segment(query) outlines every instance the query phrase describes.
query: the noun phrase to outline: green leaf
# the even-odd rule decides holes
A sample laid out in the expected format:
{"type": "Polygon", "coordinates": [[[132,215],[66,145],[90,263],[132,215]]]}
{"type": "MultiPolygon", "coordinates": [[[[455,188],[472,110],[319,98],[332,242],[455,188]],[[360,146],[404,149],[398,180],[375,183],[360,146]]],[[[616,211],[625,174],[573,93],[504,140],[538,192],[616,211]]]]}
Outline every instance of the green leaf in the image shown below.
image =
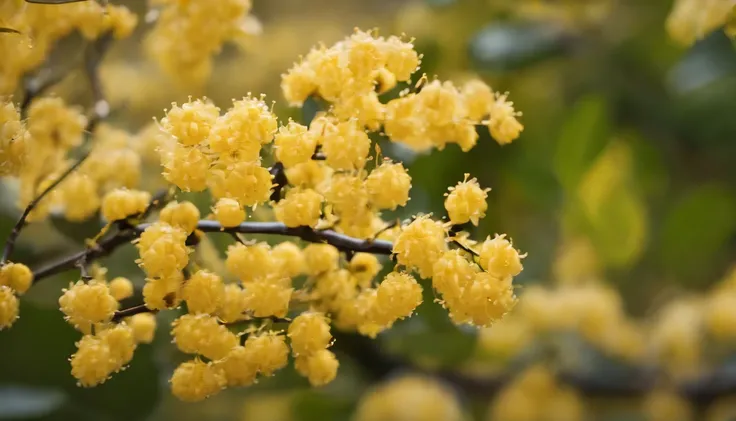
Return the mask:
{"type": "Polygon", "coordinates": [[[506,71],[528,66],[561,54],[566,50],[570,39],[569,35],[559,26],[548,24],[529,23],[521,24],[503,24],[493,23],[480,30],[470,42],[470,55],[475,66],[482,69],[506,71]]]}
{"type": "Polygon", "coordinates": [[[598,96],[589,96],[581,99],[573,106],[567,119],[563,124],[557,144],[553,165],[555,174],[564,188],[569,191],[576,188],[582,176],[605,146],[610,136],[611,124],[608,110],[605,98],[598,96]]]}
{"type": "Polygon", "coordinates": [[[736,232],[736,195],[727,187],[716,184],[698,187],[679,200],[665,216],[661,239],[661,254],[662,264],[672,273],[683,279],[693,278],[706,273],[723,248],[736,232]]]}
{"type": "Polygon", "coordinates": [[[66,219],[63,214],[51,214],[50,219],[52,226],[65,236],[79,244],[84,244],[85,240],[96,236],[104,226],[104,225],[101,221],[99,213],[95,213],[93,216],[84,221],[78,222],[72,222],[66,219]]]}
{"type": "Polygon", "coordinates": [[[646,209],[640,197],[630,190],[625,188],[620,188],[615,190],[603,200],[601,211],[590,220],[590,229],[589,236],[603,262],[610,267],[624,267],[629,266],[636,262],[644,249],[646,241],[647,226],[646,209]]]}
{"type": "Polygon", "coordinates": [[[615,141],[609,145],[582,177],[578,187],[576,201],[581,208],[580,215],[584,217],[584,229],[594,246],[602,261],[609,267],[626,267],[636,262],[644,249],[647,231],[646,209],[638,190],[638,186],[633,181],[633,158],[632,149],[629,144],[621,141],[615,141]]]}
{"type": "Polygon", "coordinates": [[[292,398],[291,409],[295,420],[302,421],[321,421],[327,419],[337,420],[344,419],[349,419],[353,408],[352,401],[313,389],[309,389],[299,393],[292,398]]]}

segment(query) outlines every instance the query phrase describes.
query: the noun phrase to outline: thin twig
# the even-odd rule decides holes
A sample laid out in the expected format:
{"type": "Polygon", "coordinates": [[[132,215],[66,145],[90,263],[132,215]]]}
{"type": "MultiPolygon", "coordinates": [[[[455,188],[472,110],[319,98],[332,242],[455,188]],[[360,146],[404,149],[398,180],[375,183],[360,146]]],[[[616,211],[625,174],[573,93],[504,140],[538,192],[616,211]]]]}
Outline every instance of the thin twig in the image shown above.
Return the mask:
{"type": "Polygon", "coordinates": [[[117,322],[127,317],[133,316],[133,315],[151,312],[155,313],[157,310],[152,310],[148,308],[145,304],[140,304],[135,306],[121,310],[115,312],[112,319],[113,322],[117,322]]]}
{"type": "Polygon", "coordinates": [[[468,253],[476,257],[480,255],[474,250],[463,244],[459,241],[455,239],[452,239],[451,242],[454,245],[468,253]]]}
{"type": "Polygon", "coordinates": [[[86,259],[87,263],[106,256],[107,256],[119,247],[130,242],[136,237],[137,231],[131,230],[120,231],[111,236],[104,239],[95,246],[64,257],[56,261],[38,268],[33,271],[34,284],[48,277],[74,268],[81,259],[86,259]]]}
{"type": "Polygon", "coordinates": [[[65,171],[52,183],[30,202],[26,207],[7,238],[0,263],[1,265],[8,261],[14,249],[17,238],[25,224],[30,213],[39,202],[73,172],[82,165],[89,155],[89,152],[85,152],[74,164],[65,171]]]}

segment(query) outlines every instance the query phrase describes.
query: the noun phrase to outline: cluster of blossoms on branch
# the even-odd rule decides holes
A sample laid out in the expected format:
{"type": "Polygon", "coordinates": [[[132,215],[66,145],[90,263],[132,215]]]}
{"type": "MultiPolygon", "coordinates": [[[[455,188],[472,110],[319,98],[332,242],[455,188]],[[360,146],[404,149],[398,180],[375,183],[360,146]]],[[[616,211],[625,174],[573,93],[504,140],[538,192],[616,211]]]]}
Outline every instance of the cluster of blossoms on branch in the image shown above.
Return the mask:
{"type": "Polygon", "coordinates": [[[705,1],[693,0],[676,0],[666,20],[666,29],[672,39],[685,46],[689,46],[702,39],[714,31],[722,28],[729,37],[736,38],[736,4],[731,0],[709,0],[705,1]]]}
{"type": "Polygon", "coordinates": [[[132,32],[138,21],[137,16],[129,11],[126,7],[108,4],[104,5],[95,1],[84,1],[51,8],[47,5],[28,3],[23,0],[6,0],[0,6],[0,27],[12,29],[14,33],[3,33],[0,39],[0,55],[3,59],[0,63],[0,95],[12,95],[23,76],[43,63],[55,43],[74,32],[81,34],[85,39],[92,40],[110,32],[115,39],[127,38],[132,32]]]}
{"type": "Polygon", "coordinates": [[[249,13],[252,7],[252,0],[222,0],[215,2],[207,0],[149,0],[152,11],[148,14],[155,19],[155,24],[145,39],[145,48],[148,53],[167,74],[186,85],[200,85],[211,76],[214,56],[219,53],[226,42],[243,44],[250,36],[258,33],[260,23],[249,13]]]}
{"type": "MultiPolygon", "coordinates": [[[[328,106],[309,123],[280,122],[263,96],[249,95],[223,110],[204,97],[173,105],[156,124],[134,135],[100,122],[54,97],[40,97],[18,107],[12,99],[4,101],[0,146],[3,174],[20,180],[20,205],[27,208],[3,253],[0,304],[0,328],[10,327],[18,317],[18,298],[35,280],[77,266],[82,278],[65,288],[58,304],[67,321],[83,334],[71,359],[72,374],[84,388],[100,384],[129,364],[138,345],[152,342],[158,311],[170,310],[179,313],[170,328],[176,348],[192,357],[174,369],[171,379],[172,394],[185,401],[198,401],[229,387],[246,386],[287,366],[291,354],[296,371],[317,387],[335,379],[339,364],[331,349],[333,328],[373,337],[414,313],[423,300],[423,278],[439,295],[438,299],[456,323],[490,327],[517,304],[512,279],[522,271],[521,255],[503,234],[475,243],[460,226],[477,225],[486,212],[488,191],[467,175],[445,195],[445,220],[419,214],[403,222],[383,220],[382,212],[405,206],[410,198],[411,177],[402,163],[383,158],[370,135],[382,136],[420,150],[455,144],[468,151],[478,142],[477,126],[484,125],[501,145],[513,141],[523,129],[511,102],[477,79],[460,87],[421,76],[413,87],[409,83],[397,99],[381,102],[381,95],[413,77],[422,60],[410,41],[358,31],[332,47],[317,47],[283,76],[282,87],[288,102],[299,107],[310,95],[324,100],[328,106]],[[27,220],[40,220],[53,213],[75,222],[101,217],[108,225],[83,251],[55,266],[34,270],[9,259],[16,237],[27,220]],[[136,246],[145,280],[139,294],[130,279],[117,277],[109,281],[95,259],[128,242],[136,246]],[[228,233],[235,240],[215,270],[199,252],[210,233],[228,233]],[[168,194],[154,195],[138,188],[153,149],[160,163],[159,172],[169,184],[168,194]],[[177,191],[206,194],[212,201],[208,212],[187,201],[174,201],[177,191]],[[275,234],[294,237],[302,241],[265,242],[244,238],[246,234],[275,234]],[[120,301],[143,297],[140,305],[122,309],[120,301]],[[42,161],[22,159],[30,148],[44,156],[42,161]],[[391,256],[393,269],[379,276],[386,262],[377,256],[391,256]]],[[[203,13],[204,2],[165,2],[148,44],[167,65],[202,64],[195,72],[202,73],[221,43],[242,33],[238,23],[250,7],[249,2],[223,1],[212,16],[203,13]],[[177,27],[189,28],[183,43],[161,43],[177,27]],[[216,36],[206,41],[192,34],[210,27],[216,36]]]]}

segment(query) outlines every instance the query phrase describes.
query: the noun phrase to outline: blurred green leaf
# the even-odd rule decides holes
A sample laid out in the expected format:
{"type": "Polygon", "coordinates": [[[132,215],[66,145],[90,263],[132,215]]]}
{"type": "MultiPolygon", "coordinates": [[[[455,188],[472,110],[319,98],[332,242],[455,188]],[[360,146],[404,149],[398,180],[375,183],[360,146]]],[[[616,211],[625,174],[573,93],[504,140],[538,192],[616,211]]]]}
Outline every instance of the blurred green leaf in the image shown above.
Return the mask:
{"type": "Polygon", "coordinates": [[[618,188],[606,197],[600,212],[590,222],[590,238],[603,262],[610,267],[622,267],[629,266],[637,261],[644,249],[647,230],[646,209],[641,199],[631,191],[625,188],[618,188]]]}
{"type": "Polygon", "coordinates": [[[104,225],[101,220],[98,212],[96,214],[84,221],[78,222],[72,222],[66,219],[63,214],[52,214],[49,218],[53,227],[56,229],[66,237],[79,244],[84,244],[86,239],[94,238],[100,231],[104,225]]]}
{"type": "Polygon", "coordinates": [[[555,174],[564,188],[569,191],[576,188],[582,176],[594,160],[603,149],[610,137],[611,126],[608,108],[605,98],[597,95],[592,95],[580,99],[571,109],[567,118],[563,123],[558,141],[553,164],[555,174]]]}
{"type": "Polygon", "coordinates": [[[664,194],[668,185],[669,180],[662,152],[657,145],[635,134],[627,134],[626,138],[632,149],[633,161],[633,170],[637,185],[643,194],[647,196],[651,195],[660,196],[664,194]]]}
{"type": "Polygon", "coordinates": [[[666,215],[660,241],[662,264],[672,273],[683,279],[695,277],[707,271],[718,254],[736,232],[736,196],[732,190],[722,185],[714,184],[701,186],[690,192],[677,202],[666,215]]]}
{"type": "Polygon", "coordinates": [[[301,421],[322,421],[326,419],[336,420],[347,419],[350,417],[352,410],[352,401],[346,399],[342,399],[333,395],[313,389],[308,389],[297,394],[292,399],[291,408],[296,420],[301,421]]]}
{"type": "Polygon", "coordinates": [[[636,262],[644,249],[647,231],[646,207],[638,191],[638,186],[634,182],[634,161],[632,149],[627,141],[615,140],[599,156],[582,177],[577,190],[577,195],[571,208],[573,215],[584,218],[582,222],[577,224],[590,239],[602,261],[609,267],[626,267],[636,262]],[[574,206],[580,206],[580,210],[575,210],[574,206]]]}
{"type": "Polygon", "coordinates": [[[447,6],[452,5],[457,0],[425,0],[428,5],[436,7],[447,6]]]}
{"type": "Polygon", "coordinates": [[[560,27],[555,25],[538,23],[506,24],[493,23],[480,30],[470,42],[470,55],[475,66],[481,69],[506,71],[516,69],[534,64],[546,59],[559,55],[565,51],[570,40],[569,35],[560,27]]]}

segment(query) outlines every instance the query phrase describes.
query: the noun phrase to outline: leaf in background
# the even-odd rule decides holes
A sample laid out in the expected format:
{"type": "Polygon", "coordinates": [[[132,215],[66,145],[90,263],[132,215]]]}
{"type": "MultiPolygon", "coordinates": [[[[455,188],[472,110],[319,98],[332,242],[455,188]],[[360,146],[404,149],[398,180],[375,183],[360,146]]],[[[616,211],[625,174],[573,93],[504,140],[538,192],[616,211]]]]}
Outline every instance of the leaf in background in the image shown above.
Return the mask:
{"type": "Polygon", "coordinates": [[[318,389],[308,389],[296,394],[292,399],[291,406],[291,410],[295,420],[302,421],[321,421],[327,419],[338,420],[349,419],[353,409],[353,403],[352,401],[319,391],[318,389]]]}
{"type": "Polygon", "coordinates": [[[651,196],[657,197],[661,197],[666,194],[669,181],[669,177],[661,148],[657,145],[633,133],[626,135],[627,143],[632,147],[633,163],[633,175],[642,194],[651,199],[651,196]]]}
{"type": "Polygon", "coordinates": [[[470,42],[470,56],[475,66],[482,70],[491,70],[508,71],[535,64],[546,59],[563,54],[568,48],[571,37],[561,27],[545,23],[524,23],[506,24],[492,23],[479,31],[470,42]]]}
{"type": "Polygon", "coordinates": [[[66,237],[79,244],[84,244],[86,239],[94,238],[104,226],[98,213],[84,221],[80,222],[72,222],[66,219],[63,214],[54,214],[52,213],[49,218],[52,226],[66,237]]]}
{"type": "Polygon", "coordinates": [[[425,0],[428,5],[435,7],[439,7],[452,5],[457,0],[425,0]]]}
{"type": "Polygon", "coordinates": [[[562,185],[566,190],[570,191],[576,188],[581,178],[596,157],[603,149],[610,137],[611,123],[605,98],[598,96],[588,96],[577,101],[570,111],[567,120],[563,123],[555,154],[553,166],[555,174],[562,185]]]}
{"type": "Polygon", "coordinates": [[[75,408],[83,408],[88,417],[77,419],[108,419],[113,420],[142,419],[152,411],[159,397],[158,369],[154,363],[152,346],[143,345],[138,348],[129,368],[115,375],[103,385],[87,389],[77,387],[75,379],[71,376],[68,358],[75,352],[75,342],[82,336],[65,322],[59,309],[44,309],[33,305],[21,299],[20,319],[12,328],[0,334],[0,383],[11,386],[31,386],[62,390],[66,392],[66,404],[60,411],[67,413],[75,408]]]}
{"type": "Polygon", "coordinates": [[[718,254],[736,232],[736,196],[732,190],[723,185],[715,184],[698,187],[690,192],[672,207],[664,219],[664,224],[660,241],[662,263],[672,274],[677,274],[680,279],[695,277],[708,271],[718,254]]]}
{"type": "Polygon", "coordinates": [[[625,267],[636,263],[645,248],[647,233],[646,209],[641,199],[633,192],[621,187],[605,198],[600,212],[591,221],[590,237],[603,262],[610,267],[625,267]]]}
{"type": "Polygon", "coordinates": [[[578,202],[586,219],[587,233],[603,263],[610,267],[624,267],[636,262],[644,248],[647,230],[646,208],[633,183],[633,161],[631,149],[626,143],[616,141],[608,146],[583,177],[578,190],[578,202]]]}

